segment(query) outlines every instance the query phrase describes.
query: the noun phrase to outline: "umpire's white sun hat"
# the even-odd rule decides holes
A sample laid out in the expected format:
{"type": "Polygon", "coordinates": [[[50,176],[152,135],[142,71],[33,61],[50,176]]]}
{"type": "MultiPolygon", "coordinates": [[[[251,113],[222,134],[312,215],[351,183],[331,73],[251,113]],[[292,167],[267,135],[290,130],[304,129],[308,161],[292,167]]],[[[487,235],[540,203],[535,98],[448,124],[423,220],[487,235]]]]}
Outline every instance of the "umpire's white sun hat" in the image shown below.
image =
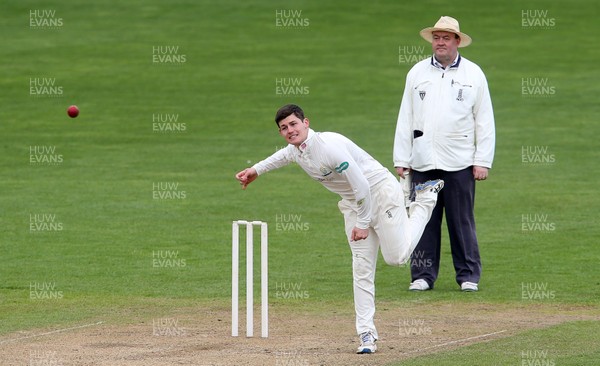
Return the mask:
{"type": "Polygon", "coordinates": [[[456,19],[448,16],[442,16],[433,27],[429,27],[424,29],[420,31],[420,35],[426,40],[432,44],[433,37],[432,32],[438,31],[442,31],[454,33],[460,37],[461,41],[458,47],[465,47],[471,44],[472,40],[471,37],[464,33],[460,32],[459,23],[456,19]]]}

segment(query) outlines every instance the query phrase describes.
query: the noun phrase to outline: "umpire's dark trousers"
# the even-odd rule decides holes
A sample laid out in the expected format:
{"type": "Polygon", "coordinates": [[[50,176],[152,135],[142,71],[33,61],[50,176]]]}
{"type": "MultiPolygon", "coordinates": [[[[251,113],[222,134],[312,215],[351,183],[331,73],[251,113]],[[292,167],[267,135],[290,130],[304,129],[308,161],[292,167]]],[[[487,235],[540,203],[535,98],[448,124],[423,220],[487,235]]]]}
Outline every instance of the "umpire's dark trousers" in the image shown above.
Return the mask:
{"type": "Polygon", "coordinates": [[[481,272],[481,263],[476,233],[474,215],[475,181],[471,167],[459,171],[451,172],[440,170],[432,170],[423,172],[413,171],[413,186],[428,180],[440,179],[444,180],[444,188],[439,192],[437,204],[421,238],[411,257],[411,272],[412,280],[423,279],[433,288],[439,272],[441,241],[441,226],[443,215],[445,211],[453,262],[456,274],[456,281],[459,285],[466,281],[470,282],[479,283],[481,272]]]}

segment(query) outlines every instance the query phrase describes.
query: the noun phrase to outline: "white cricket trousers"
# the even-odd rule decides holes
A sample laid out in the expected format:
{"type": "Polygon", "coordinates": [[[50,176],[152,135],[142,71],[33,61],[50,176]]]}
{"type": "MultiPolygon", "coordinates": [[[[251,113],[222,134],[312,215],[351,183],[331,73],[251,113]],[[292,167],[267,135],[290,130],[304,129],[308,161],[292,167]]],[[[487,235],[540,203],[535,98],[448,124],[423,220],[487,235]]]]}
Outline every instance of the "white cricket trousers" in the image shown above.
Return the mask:
{"type": "Polygon", "coordinates": [[[372,211],[368,237],[364,240],[354,241],[350,240],[352,229],[356,226],[357,212],[356,203],[352,200],[343,199],[337,204],[345,219],[345,230],[352,253],[354,301],[356,316],[356,329],[358,334],[370,331],[378,338],[377,332],[374,324],[375,304],[375,273],[379,247],[386,263],[393,266],[399,266],[408,262],[413,251],[417,245],[427,223],[436,204],[438,194],[431,192],[421,194],[415,201],[410,204],[409,211],[410,219],[407,214],[404,199],[404,195],[400,182],[390,173],[388,177],[371,188],[371,197],[372,211]]]}

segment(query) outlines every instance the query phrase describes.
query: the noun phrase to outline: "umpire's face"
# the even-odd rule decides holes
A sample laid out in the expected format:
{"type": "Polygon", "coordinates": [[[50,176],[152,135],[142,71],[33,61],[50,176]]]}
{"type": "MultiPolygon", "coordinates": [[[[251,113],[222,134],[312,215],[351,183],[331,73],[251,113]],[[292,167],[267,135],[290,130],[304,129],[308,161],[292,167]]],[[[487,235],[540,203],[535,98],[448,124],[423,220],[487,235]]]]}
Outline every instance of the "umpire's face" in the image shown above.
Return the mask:
{"type": "Polygon", "coordinates": [[[456,57],[458,52],[457,50],[460,43],[460,39],[455,33],[438,31],[432,33],[432,45],[433,51],[438,62],[445,64],[446,63],[451,63],[456,57]]]}
{"type": "Polygon", "coordinates": [[[287,117],[279,122],[279,131],[281,135],[288,143],[298,147],[307,139],[309,127],[309,120],[307,119],[302,120],[293,114],[287,117]]]}

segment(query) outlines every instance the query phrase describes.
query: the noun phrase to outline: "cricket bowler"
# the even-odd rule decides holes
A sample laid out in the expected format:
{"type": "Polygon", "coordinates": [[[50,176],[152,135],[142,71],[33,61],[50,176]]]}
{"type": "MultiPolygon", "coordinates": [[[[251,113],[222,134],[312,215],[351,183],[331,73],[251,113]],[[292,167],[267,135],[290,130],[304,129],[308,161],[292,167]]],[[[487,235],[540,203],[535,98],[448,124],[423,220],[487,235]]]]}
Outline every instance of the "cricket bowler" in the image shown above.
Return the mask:
{"type": "Polygon", "coordinates": [[[375,273],[379,248],[386,263],[393,266],[400,266],[408,261],[419,240],[436,204],[438,193],[445,183],[441,180],[428,181],[415,187],[415,201],[410,203],[407,215],[403,190],[399,182],[392,173],[352,141],[340,134],[332,132],[316,132],[309,127],[309,119],[305,118],[303,110],[298,105],[288,104],[277,110],[275,120],[280,134],[289,144],[267,158],[235,174],[243,190],[260,175],[295,162],[313,179],[317,180],[327,189],[341,197],[338,206],[344,218],[346,234],[352,255],[353,284],[356,319],[356,328],[360,344],[356,353],[374,353],[377,349],[376,343],[378,335],[374,322],[375,306],[375,273]]]}

